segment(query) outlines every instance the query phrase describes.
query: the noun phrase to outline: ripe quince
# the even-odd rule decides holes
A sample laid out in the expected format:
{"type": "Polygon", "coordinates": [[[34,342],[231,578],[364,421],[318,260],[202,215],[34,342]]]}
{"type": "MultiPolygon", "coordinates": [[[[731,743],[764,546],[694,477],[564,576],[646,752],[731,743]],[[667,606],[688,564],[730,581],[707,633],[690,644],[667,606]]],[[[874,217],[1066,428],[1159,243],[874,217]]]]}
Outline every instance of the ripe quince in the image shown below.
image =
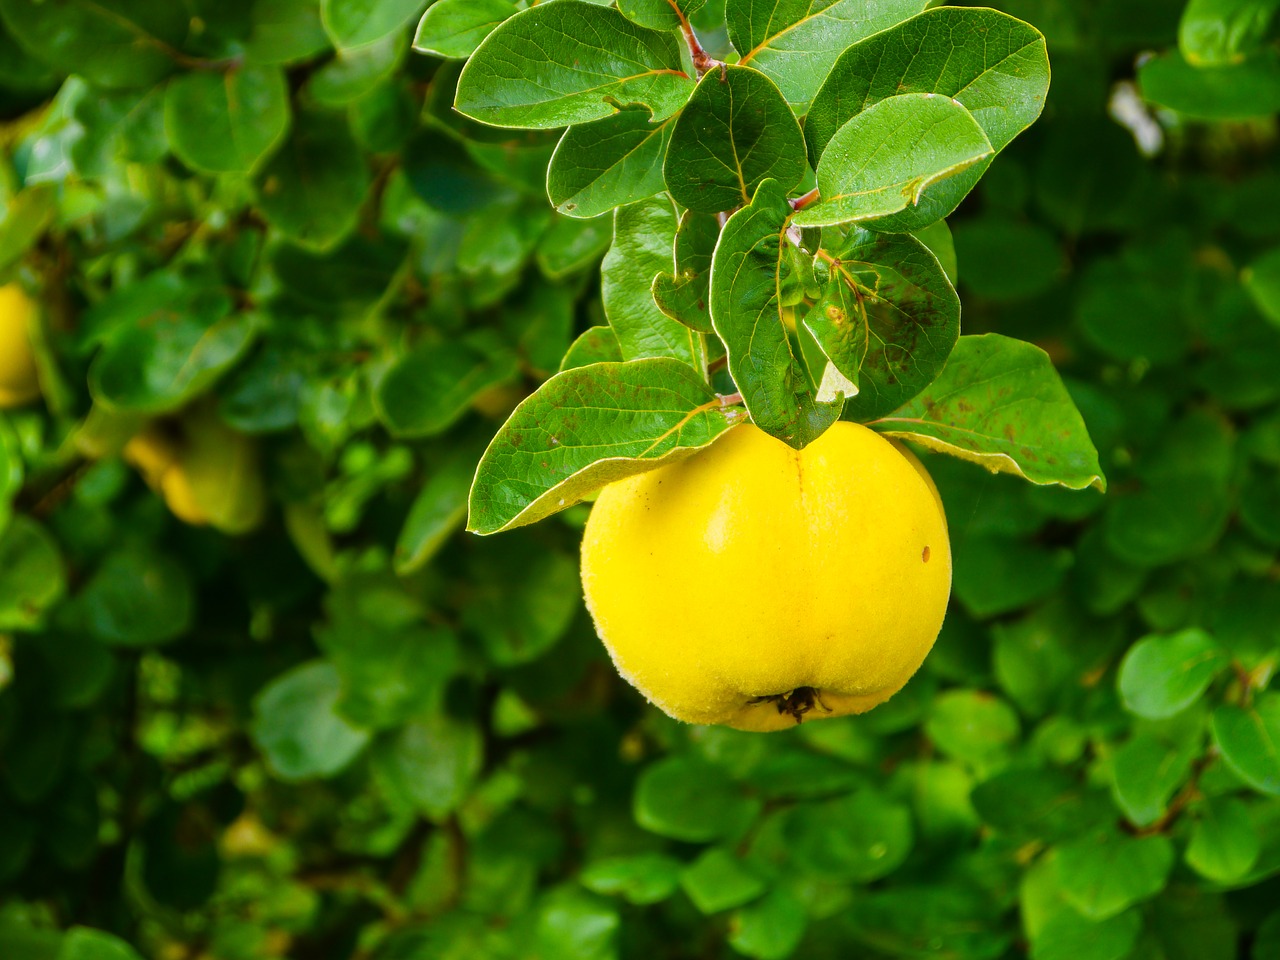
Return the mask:
{"type": "Polygon", "coordinates": [[[261,523],[265,506],[265,491],[258,466],[257,451],[251,439],[226,426],[209,409],[199,409],[177,421],[151,423],[124,445],[123,456],[138,469],[146,483],[161,494],[173,515],[191,525],[210,525],[229,534],[245,533],[261,523]]]}
{"type": "Polygon", "coordinates": [[[779,730],[804,720],[864,712],[892,697],[919,668],[941,629],[949,597],[952,568],[946,520],[940,498],[925,468],[906,448],[861,425],[841,421],[799,452],[750,424],[736,426],[691,458],[606,486],[592,509],[582,544],[582,575],[587,604],[599,633],[621,675],[663,711],[680,720],[757,731],[779,730]]]}
{"type": "Polygon", "coordinates": [[[20,406],[37,398],[41,393],[35,357],[31,346],[30,331],[36,320],[38,306],[17,283],[0,286],[0,409],[20,406]]]}

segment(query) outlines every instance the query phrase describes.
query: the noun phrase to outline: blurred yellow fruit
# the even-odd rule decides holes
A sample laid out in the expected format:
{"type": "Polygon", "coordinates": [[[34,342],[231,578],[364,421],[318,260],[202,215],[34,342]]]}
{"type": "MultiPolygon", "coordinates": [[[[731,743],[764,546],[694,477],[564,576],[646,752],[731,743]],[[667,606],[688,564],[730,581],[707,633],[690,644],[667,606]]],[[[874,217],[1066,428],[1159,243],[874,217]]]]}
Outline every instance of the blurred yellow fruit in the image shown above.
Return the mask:
{"type": "Polygon", "coordinates": [[[802,720],[865,712],[895,694],[919,668],[941,629],[951,587],[951,554],[942,504],[924,466],[902,447],[859,425],[840,422],[800,452],[751,425],[737,426],[692,458],[605,487],[591,512],[582,547],[582,574],[588,609],[620,673],[655,704],[676,719],[761,731],[785,728],[802,720]]]}
{"type": "Polygon", "coordinates": [[[16,407],[29,402],[41,395],[35,359],[31,346],[30,331],[36,320],[37,305],[17,283],[0,286],[0,408],[16,407]]]}
{"type": "Polygon", "coordinates": [[[160,492],[171,512],[180,519],[192,525],[211,525],[227,533],[237,534],[249,531],[261,521],[265,506],[265,493],[258,465],[256,447],[251,439],[225,425],[209,410],[198,410],[167,428],[159,424],[151,425],[131,439],[123,451],[125,459],[137,468],[148,485],[160,492]]]}

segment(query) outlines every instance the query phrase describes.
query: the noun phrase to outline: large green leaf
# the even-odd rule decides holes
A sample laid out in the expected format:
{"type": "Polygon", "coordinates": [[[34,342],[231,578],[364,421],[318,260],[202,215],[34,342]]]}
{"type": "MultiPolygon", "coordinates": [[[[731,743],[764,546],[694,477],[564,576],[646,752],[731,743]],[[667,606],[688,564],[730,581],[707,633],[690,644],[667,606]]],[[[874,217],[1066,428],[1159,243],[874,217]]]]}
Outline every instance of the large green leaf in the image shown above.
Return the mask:
{"type": "MultiPolygon", "coordinates": [[[[803,227],[872,221],[918,207],[929,186],[962,172],[993,155],[991,145],[969,111],[959,101],[931,94],[906,94],[881,100],[848,120],[832,137],[817,167],[817,182],[822,201],[797,213],[793,222],[803,227]]],[[[919,210],[919,218],[934,222],[952,211],[928,207],[919,210]]],[[[898,222],[919,230],[929,224],[908,218],[898,222]]]]}
{"type": "Polygon", "coordinates": [[[208,173],[250,173],[274,150],[286,133],[290,119],[289,99],[284,74],[277,66],[245,66],[225,71],[194,71],[175,79],[168,88],[165,105],[165,125],[174,153],[193,169],[208,173]]]}
{"type": "MultiPolygon", "coordinates": [[[[832,137],[853,117],[885,98],[911,93],[932,93],[955,99],[971,113],[997,154],[1034,121],[1043,109],[1050,79],[1045,39],[1035,28],[1003,13],[988,9],[945,7],[930,10],[856,44],[842,54],[813,100],[804,127],[811,162],[817,167],[832,137]]],[[[990,161],[986,159],[939,183],[920,201],[928,209],[951,211],[981,177],[990,161]]]]}
{"type": "Polygon", "coordinates": [[[493,30],[517,11],[515,0],[438,0],[426,10],[419,22],[412,47],[417,51],[448,59],[466,59],[493,30]]]}
{"type": "Polygon", "coordinates": [[[66,585],[66,571],[57,543],[44,527],[27,516],[20,515],[13,518],[0,534],[0,630],[28,630],[39,626],[47,609],[63,595],[66,585]]]}
{"type": "Polygon", "coordinates": [[[668,357],[617,363],[597,363],[560,372],[519,405],[490,445],[479,465],[471,492],[468,529],[486,535],[534,522],[578,502],[606,484],[689,455],[713,441],[739,418],[740,411],[727,406],[689,366],[668,357]]]}
{"type": "Polygon", "coordinates": [[[1243,282],[1258,307],[1271,323],[1280,328],[1280,248],[1273,248],[1252,262],[1244,271],[1242,277],[1243,282]]]}
{"type": "Polygon", "coordinates": [[[1130,821],[1137,826],[1144,827],[1154,824],[1165,814],[1169,801],[1190,774],[1201,747],[1200,737],[1191,736],[1158,737],[1152,733],[1140,732],[1114,753],[1112,759],[1113,797],[1130,821]]]}
{"type": "Polygon", "coordinates": [[[299,666],[276,678],[260,691],[254,702],[253,739],[263,752],[275,775],[288,782],[333,776],[353,761],[370,740],[368,732],[356,728],[338,714],[336,707],[340,693],[339,675],[332,665],[322,660],[315,660],[299,666]]]}
{"type": "Polygon", "coordinates": [[[1099,837],[1086,836],[1057,848],[1057,868],[1063,895],[1084,916],[1096,922],[1109,919],[1134,904],[1153,897],[1163,889],[1174,864],[1173,844],[1165,836],[1153,835],[1144,837],[1099,837]]]}
{"type": "Polygon", "coordinates": [[[657,275],[671,273],[674,266],[674,247],[677,225],[675,208],[664,194],[646,200],[617,210],[614,219],[614,239],[601,267],[601,293],[605,314],[616,336],[624,358],[629,360],[662,356],[673,357],[700,369],[705,363],[703,344],[697,333],[664,314],[651,293],[657,275]]]}
{"type": "Polygon", "coordinates": [[[1105,480],[1083,421],[1046,353],[1034,345],[995,334],[961,338],[940,376],[923,394],[874,424],[879,431],[909,438],[927,447],[979,463],[994,471],[1014,473],[1038,484],[1059,484],[1076,490],[1092,486],[1105,490],[1105,480]]]}
{"type": "Polygon", "coordinates": [[[1185,856],[1187,863],[1201,876],[1218,883],[1231,883],[1247,875],[1257,861],[1261,852],[1261,841],[1247,805],[1239,799],[1232,797],[1214,797],[1205,801],[1191,833],[1185,856]]]}
{"type": "Polygon", "coordinates": [[[748,826],[759,810],[759,801],[749,798],[720,769],[692,756],[672,756],[647,766],[637,781],[633,805],[636,820],[643,828],[660,835],[688,842],[705,842],[733,835],[748,826]]]}
{"type": "Polygon", "coordinates": [[[675,122],[675,117],[653,123],[648,110],[633,107],[591,123],[576,125],[566,130],[551,159],[547,172],[547,192],[551,201],[561,213],[574,217],[589,218],[654,195],[664,188],[662,164],[675,122]]]}
{"type": "Polygon", "coordinates": [[[1250,707],[1227,705],[1217,708],[1212,717],[1212,729],[1215,742],[1229,766],[1252,787],[1266,793],[1280,796],[1280,693],[1265,693],[1250,707]]]}
{"type": "Polygon", "coordinates": [[[436,343],[426,343],[400,356],[378,382],[374,397],[381,419],[394,436],[421,437],[441,433],[461,417],[474,399],[485,390],[514,379],[518,371],[517,357],[502,344],[485,337],[472,337],[436,343]]]}
{"type": "Polygon", "coordinates": [[[727,66],[704,75],[675,124],[664,163],[666,189],[677,202],[694,212],[713,213],[732,210],[749,203],[762,181],[773,178],[783,190],[790,190],[800,182],[806,171],[804,139],[797,121],[775,85],[766,76],[750,68],[727,66]]]}
{"type": "Polygon", "coordinates": [[[156,83],[176,68],[177,47],[185,39],[190,19],[183,6],[165,0],[0,0],[0,18],[25,48],[63,72],[79,74],[95,84],[108,88],[143,87],[156,83]]]}
{"type": "Polygon", "coordinates": [[[195,281],[157,272],[138,285],[121,291],[99,305],[91,316],[97,321],[119,326],[89,369],[89,388],[95,400],[113,409],[157,413],[175,409],[207,389],[248,349],[258,324],[253,314],[229,313],[230,300],[218,290],[199,286],[195,281]]]}
{"type": "MultiPolygon", "coordinates": [[[[891,413],[918,394],[941,374],[959,338],[961,302],[936,258],[918,239],[906,234],[879,234],[854,227],[842,241],[825,248],[820,257],[829,259],[830,282],[845,283],[854,294],[855,307],[851,322],[865,326],[865,337],[859,335],[855,342],[866,347],[856,378],[851,370],[841,371],[859,386],[859,393],[845,404],[843,419],[866,422],[891,413]]],[[[836,323],[830,314],[805,319],[807,324],[836,323]]],[[[829,356],[833,362],[841,362],[839,356],[829,356]]]]}
{"type": "Polygon", "coordinates": [[[1234,120],[1269,116],[1280,111],[1280,51],[1268,48],[1241,62],[1219,66],[1193,67],[1177,51],[1166,53],[1143,62],[1138,71],[1139,84],[1146,99],[1195,119],[1214,120],[1234,120]]]}
{"type": "Polygon", "coordinates": [[[1268,34],[1272,21],[1280,7],[1280,0],[1190,0],[1183,12],[1179,30],[1179,46],[1187,61],[1194,66],[1213,66],[1240,62],[1260,46],[1268,34]]]}
{"type": "Polygon", "coordinates": [[[823,432],[839,416],[839,404],[816,405],[789,342],[781,314],[780,273],[786,269],[787,233],[792,210],[785,193],[776,181],[769,180],[760,185],[751,204],[735,213],[725,224],[713,258],[710,283],[710,316],[715,329],[726,346],[729,371],[756,426],[797,447],[805,446],[823,432]]]}
{"type": "Polygon", "coordinates": [[[639,25],[658,30],[672,30],[678,28],[705,6],[708,0],[621,0],[617,4],[618,9],[631,20],[639,25]]]}
{"type": "Polygon", "coordinates": [[[359,210],[370,184],[370,177],[366,162],[343,116],[321,111],[310,111],[297,116],[290,137],[263,171],[260,186],[260,201],[265,216],[294,242],[323,250],[334,246],[354,227],[359,210]]]}
{"type": "Polygon", "coordinates": [[[1140,716],[1153,719],[1170,717],[1191,705],[1203,694],[1218,673],[1228,665],[1228,658],[1211,636],[1200,628],[1190,628],[1172,635],[1147,637],[1133,644],[1121,664],[1118,682],[1121,695],[1127,708],[1140,716]]]}
{"type": "Polygon", "coordinates": [[[710,272],[715,248],[720,236],[720,225],[716,217],[687,210],[681,217],[675,236],[675,273],[661,274],[654,278],[651,293],[660,310],[666,315],[695,330],[709,334],[714,332],[709,313],[709,290],[710,272]]]}
{"type": "Polygon", "coordinates": [[[553,128],[605,118],[627,104],[642,104],[650,110],[655,121],[664,119],[680,109],[693,89],[693,82],[683,71],[676,37],[637,26],[616,10],[579,0],[539,4],[510,18],[487,37],[467,63],[458,81],[456,106],[463,114],[490,125],[533,128],[553,128]]]}
{"type": "Polygon", "coordinates": [[[803,114],[838,57],[852,44],[920,13],[929,4],[927,0],[760,0],[738,0],[726,4],[728,34],[744,65],[749,64],[773,79],[799,114],[803,114]]]}
{"type": "Polygon", "coordinates": [[[416,19],[430,0],[320,0],[321,19],[324,27],[336,47],[340,49],[358,48],[379,41],[400,30],[416,19]]]}

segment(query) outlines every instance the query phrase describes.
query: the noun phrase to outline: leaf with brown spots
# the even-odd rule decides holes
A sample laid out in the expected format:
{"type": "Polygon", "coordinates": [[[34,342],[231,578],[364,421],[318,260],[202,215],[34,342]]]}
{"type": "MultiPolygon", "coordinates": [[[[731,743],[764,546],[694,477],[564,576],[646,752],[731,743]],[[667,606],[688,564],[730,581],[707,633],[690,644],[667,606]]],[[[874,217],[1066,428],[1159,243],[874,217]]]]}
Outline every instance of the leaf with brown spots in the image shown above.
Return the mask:
{"type": "Polygon", "coordinates": [[[1076,490],[1092,486],[1105,491],[1106,482],[1099,466],[1097,453],[1081,416],[1046,353],[1035,345],[995,334],[961,337],[941,374],[930,387],[905,406],[871,424],[878,432],[911,440],[931,449],[975,462],[994,472],[1011,472],[1040,485],[1057,484],[1076,490]]]}

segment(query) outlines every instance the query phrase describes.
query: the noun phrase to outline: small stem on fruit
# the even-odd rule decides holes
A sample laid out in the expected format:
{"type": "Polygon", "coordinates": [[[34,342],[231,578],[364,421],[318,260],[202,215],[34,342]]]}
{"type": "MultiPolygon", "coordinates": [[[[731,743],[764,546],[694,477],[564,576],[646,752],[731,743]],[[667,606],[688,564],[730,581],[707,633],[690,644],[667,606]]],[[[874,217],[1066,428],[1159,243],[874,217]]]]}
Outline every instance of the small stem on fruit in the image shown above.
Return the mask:
{"type": "Polygon", "coordinates": [[[719,404],[723,408],[740,405],[743,405],[743,398],[740,392],[727,395],[717,395],[719,404]]]}
{"type": "Polygon", "coordinates": [[[820,190],[816,187],[802,196],[789,201],[793,210],[798,211],[803,209],[820,199],[820,190]]]}

